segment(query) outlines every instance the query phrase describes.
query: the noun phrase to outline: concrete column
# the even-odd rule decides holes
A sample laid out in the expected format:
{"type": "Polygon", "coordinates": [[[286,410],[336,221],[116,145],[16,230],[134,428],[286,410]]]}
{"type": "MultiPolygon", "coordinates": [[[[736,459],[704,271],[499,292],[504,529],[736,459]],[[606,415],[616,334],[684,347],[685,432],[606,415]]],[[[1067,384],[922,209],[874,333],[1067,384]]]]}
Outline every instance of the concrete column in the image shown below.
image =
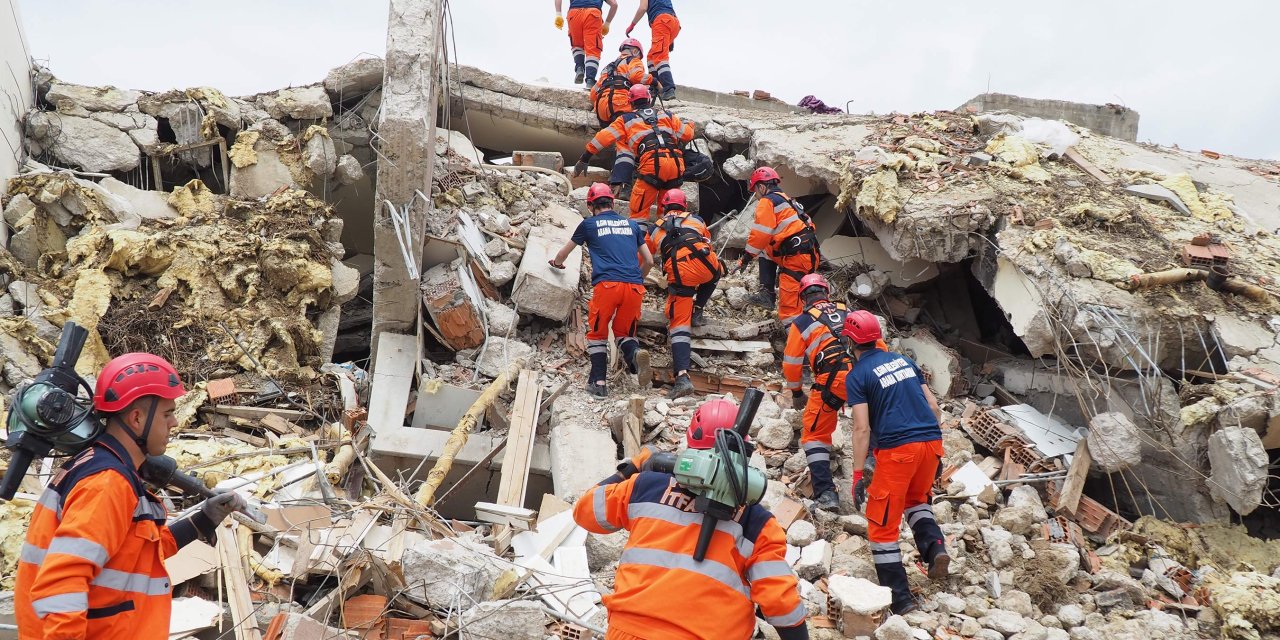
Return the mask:
{"type": "MultiPolygon", "coordinates": [[[[430,195],[435,157],[435,117],[440,89],[437,85],[443,44],[441,34],[442,0],[391,0],[390,4],[382,97],[377,146],[379,152],[374,212],[374,270],[372,352],[377,353],[377,336],[385,331],[415,334],[420,296],[418,281],[410,278],[385,200],[400,208],[411,201],[409,220],[414,235],[420,239],[431,204],[415,196],[415,190],[430,195]]],[[[410,238],[412,256],[419,261],[422,247],[410,238]]]]}

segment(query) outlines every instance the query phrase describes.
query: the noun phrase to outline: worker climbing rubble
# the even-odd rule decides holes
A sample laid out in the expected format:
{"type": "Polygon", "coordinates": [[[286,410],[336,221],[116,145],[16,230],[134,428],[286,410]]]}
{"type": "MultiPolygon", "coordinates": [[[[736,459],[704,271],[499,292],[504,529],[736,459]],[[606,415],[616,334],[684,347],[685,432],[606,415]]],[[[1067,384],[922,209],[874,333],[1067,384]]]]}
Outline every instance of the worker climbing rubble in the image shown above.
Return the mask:
{"type": "Polygon", "coordinates": [[[655,79],[645,70],[642,45],[639,41],[633,38],[627,38],[620,45],[618,58],[606,65],[598,80],[592,87],[589,97],[600,127],[605,128],[620,115],[633,111],[629,91],[632,85],[652,85],[655,79]]]}
{"type": "Polygon", "coordinates": [[[207,499],[193,514],[166,526],[167,511],[160,499],[145,489],[139,469],[149,455],[162,455],[176,426],[175,401],[186,393],[175,368],[165,359],[146,353],[129,353],[108,362],[97,379],[92,408],[105,417],[105,430],[62,466],[39,499],[28,529],[18,568],[14,602],[21,640],[121,637],[167,639],[173,590],[163,561],[200,536],[211,540],[216,526],[235,510],[246,508],[245,500],[232,491],[207,499]]]}
{"type": "Polygon", "coordinates": [[[640,0],[635,14],[631,23],[626,31],[626,35],[630,37],[632,31],[642,18],[647,16],[652,39],[648,60],[649,71],[657,78],[661,86],[660,98],[665,101],[673,99],[676,95],[676,88],[669,63],[670,53],[674,48],[674,41],[681,31],[681,24],[675,13],[671,0],[640,0]]]}
{"type": "MultiPolygon", "coordinates": [[[[594,86],[602,52],[602,36],[609,34],[609,27],[618,9],[617,0],[570,0],[567,23],[569,28],[569,36],[575,68],[575,84],[585,84],[589,87],[594,86]],[[602,20],[601,11],[603,4],[608,4],[610,8],[607,17],[602,20]]],[[[567,22],[561,13],[563,0],[555,0],[556,17],[555,24],[557,29],[563,29],[567,22]]]]}
{"type": "Polygon", "coordinates": [[[629,95],[634,111],[620,115],[607,127],[599,131],[586,146],[574,169],[574,176],[583,176],[592,156],[617,142],[617,155],[611,181],[615,186],[621,184],[619,178],[629,174],[626,167],[634,167],[637,182],[630,198],[630,217],[634,220],[649,221],[651,209],[665,191],[682,186],[686,167],[683,146],[694,138],[694,127],[668,110],[653,108],[649,87],[641,84],[630,87],[629,95]]]}
{"type": "MultiPolygon", "coordinates": [[[[766,620],[784,640],[808,639],[806,607],[800,596],[797,578],[786,560],[786,536],[773,514],[755,502],[733,505],[727,519],[707,525],[706,512],[710,503],[700,478],[680,476],[686,461],[717,461],[716,454],[744,463],[749,451],[731,451],[739,408],[725,398],[706,401],[694,412],[686,433],[686,450],[674,466],[669,454],[655,454],[647,447],[577,499],[573,517],[581,527],[600,535],[626,530],[631,533],[618,562],[613,593],[602,598],[609,615],[607,640],[670,638],[711,640],[751,638],[756,628],[755,609],[758,605],[766,620]]],[[[737,479],[751,485],[750,476],[737,479]]],[[[757,476],[761,492],[765,479],[757,476]]]]}
{"type": "Polygon", "coordinates": [[[721,263],[711,245],[711,237],[704,220],[688,211],[685,193],[678,189],[671,189],[661,197],[662,216],[649,234],[648,246],[651,253],[658,256],[668,283],[665,313],[668,320],[668,333],[672,354],[674,385],[667,397],[674,399],[691,394],[694,388],[688,374],[691,356],[692,327],[705,325],[704,310],[714,291],[722,272],[721,263]]]}
{"type": "MultiPolygon", "coordinates": [[[[735,272],[743,272],[755,258],[762,257],[777,266],[779,293],[777,299],[779,320],[786,326],[804,311],[800,300],[801,278],[816,271],[821,259],[813,223],[800,205],[780,189],[780,175],[772,167],[758,167],[751,175],[749,187],[758,198],[744,256],[737,263],[735,272]]],[[[762,283],[761,296],[770,295],[762,283]]]]}
{"type": "Polygon", "coordinates": [[[855,507],[863,508],[868,524],[867,531],[879,584],[893,589],[892,611],[901,615],[919,607],[910,590],[898,542],[900,522],[904,514],[914,534],[915,544],[932,580],[947,577],[950,558],[931,504],[931,492],[943,452],[940,426],[941,409],[916,364],[906,357],[879,347],[882,331],[878,319],[868,311],[858,310],[845,315],[843,333],[850,341],[857,361],[847,377],[847,400],[853,411],[853,487],[855,507]],[[872,479],[863,476],[869,450],[876,458],[872,479]]]}
{"type": "Polygon", "coordinates": [[[806,310],[790,325],[782,363],[782,367],[787,389],[791,391],[793,407],[803,401],[805,396],[801,388],[802,369],[807,361],[813,374],[813,383],[803,412],[801,446],[807,459],[817,508],[829,510],[839,509],[839,502],[831,472],[832,437],[836,429],[839,412],[846,402],[846,377],[853,363],[841,334],[849,311],[843,303],[830,301],[830,284],[820,274],[808,274],[801,279],[800,294],[806,310]]]}
{"type": "Polygon", "coordinates": [[[577,247],[585,244],[591,257],[593,294],[590,301],[586,342],[591,365],[586,389],[596,397],[607,397],[606,382],[609,332],[611,327],[628,371],[646,379],[649,375],[649,352],[640,349],[635,336],[641,312],[641,304],[644,294],[643,276],[652,266],[653,260],[640,225],[613,212],[614,198],[609,186],[603,183],[595,183],[588,189],[587,204],[591,214],[578,225],[571,238],[549,262],[552,267],[563,270],[565,258],[577,247]]]}

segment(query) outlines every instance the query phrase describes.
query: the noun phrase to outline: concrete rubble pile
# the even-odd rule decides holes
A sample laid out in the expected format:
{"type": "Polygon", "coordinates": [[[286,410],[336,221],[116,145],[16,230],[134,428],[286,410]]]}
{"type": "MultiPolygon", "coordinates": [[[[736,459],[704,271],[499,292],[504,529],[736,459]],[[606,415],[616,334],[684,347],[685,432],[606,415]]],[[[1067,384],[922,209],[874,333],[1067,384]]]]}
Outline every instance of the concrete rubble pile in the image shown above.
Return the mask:
{"type": "MultiPolygon", "coordinates": [[[[581,219],[588,182],[564,169],[596,126],[577,93],[457,67],[435,141],[427,222],[415,275],[416,250],[378,259],[416,278],[422,302],[420,336],[370,332],[371,235],[372,179],[383,71],[381,60],[363,59],[336,69],[320,84],[238,99],[204,88],[157,94],[73,86],[41,75],[43,109],[28,116],[29,170],[11,181],[4,199],[9,251],[0,255],[9,294],[0,298],[4,390],[40,371],[66,319],[97,331],[81,362],[87,375],[124,347],[155,348],[120,334],[181,336],[171,352],[194,383],[171,454],[211,485],[241,491],[269,514],[266,526],[244,522],[170,566],[179,595],[217,601],[219,568],[230,575],[224,613],[239,639],[254,624],[269,638],[348,634],[363,637],[601,637],[608,620],[600,595],[609,593],[627,534],[591,535],[571,520],[572,502],[643,444],[676,451],[698,403],[758,386],[769,393],[750,431],[768,486],[763,503],[787,530],[788,560],[800,578],[812,637],[1047,639],[1262,637],[1279,632],[1280,570],[1269,465],[1280,440],[1280,320],[1273,295],[1280,245],[1262,225],[1280,201],[1280,184],[1235,159],[1200,157],[1108,138],[1062,123],[980,112],[863,116],[796,114],[778,103],[674,101],[669,107],[693,123],[722,175],[689,190],[691,205],[713,223],[722,257],[737,257],[751,222],[742,181],[757,165],[771,164],[815,219],[837,297],[881,316],[890,348],[913,356],[944,406],[944,460],[933,505],[954,557],[947,580],[929,583],[908,543],[902,553],[924,606],[904,617],[889,615],[865,536],[867,523],[851,503],[850,425],[843,417],[833,442],[840,511],[813,509],[797,410],[788,406],[777,361],[786,337],[772,312],[746,303],[760,285],[755,270],[723,278],[693,339],[695,397],[666,400],[670,364],[659,277],[651,279],[637,338],[653,354],[654,388],[612,368],[609,400],[583,391],[589,259],[575,251],[562,272],[546,265],[581,219]],[[364,367],[330,362],[370,338],[380,342],[364,367]],[[1228,187],[1242,173],[1253,177],[1246,192],[1228,187]]],[[[0,504],[0,575],[10,575],[29,505],[0,504]]],[[[756,637],[776,637],[762,621],[756,637]]]]}

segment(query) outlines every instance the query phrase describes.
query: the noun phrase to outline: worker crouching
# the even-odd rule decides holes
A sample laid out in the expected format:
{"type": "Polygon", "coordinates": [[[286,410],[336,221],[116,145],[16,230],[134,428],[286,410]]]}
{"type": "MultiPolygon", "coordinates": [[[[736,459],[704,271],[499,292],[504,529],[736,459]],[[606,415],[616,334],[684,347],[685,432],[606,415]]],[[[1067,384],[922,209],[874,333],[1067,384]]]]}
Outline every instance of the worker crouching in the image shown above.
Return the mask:
{"type": "Polygon", "coordinates": [[[814,225],[802,208],[780,188],[780,175],[770,167],[761,167],[753,171],[748,187],[759,197],[747,242],[746,255],[738,262],[735,272],[744,271],[753,259],[762,257],[778,266],[778,316],[784,327],[794,321],[804,310],[800,298],[801,278],[816,271],[820,261],[820,256],[814,225]]]}
{"type": "MultiPolygon", "coordinates": [[[[594,533],[607,534],[626,529],[631,533],[618,563],[613,593],[602,598],[609,615],[608,640],[747,640],[756,629],[755,606],[784,640],[807,639],[806,608],[799,595],[797,578],[787,562],[785,534],[772,514],[758,503],[739,507],[730,519],[720,520],[714,527],[701,559],[696,559],[704,515],[696,508],[700,498],[666,471],[650,470],[651,454],[647,448],[579,498],[573,511],[576,523],[594,533]]],[[[718,431],[732,428],[738,407],[725,399],[704,402],[695,412],[686,434],[687,447],[698,450],[712,449],[718,431]]]]}
{"type": "Polygon", "coordinates": [[[692,327],[704,325],[704,309],[713,294],[722,271],[721,264],[711,245],[710,232],[701,218],[688,212],[686,198],[682,191],[674,189],[664,193],[660,203],[664,213],[649,235],[648,244],[651,253],[659,257],[668,282],[666,312],[672,357],[673,387],[667,397],[673,399],[688,395],[695,390],[687,372],[690,368],[692,327]]]}

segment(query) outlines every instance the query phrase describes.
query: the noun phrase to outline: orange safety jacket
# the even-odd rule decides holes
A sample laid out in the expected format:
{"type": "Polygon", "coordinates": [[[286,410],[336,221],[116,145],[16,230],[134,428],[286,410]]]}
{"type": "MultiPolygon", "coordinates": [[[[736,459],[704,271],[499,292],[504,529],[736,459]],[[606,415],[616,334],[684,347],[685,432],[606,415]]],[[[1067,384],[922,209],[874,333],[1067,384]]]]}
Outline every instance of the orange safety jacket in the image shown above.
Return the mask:
{"type": "Polygon", "coordinates": [[[621,171],[627,174],[637,170],[640,178],[661,190],[679,186],[685,167],[683,158],[682,145],[691,142],[694,136],[694,127],[669,111],[651,107],[622,114],[607,127],[599,131],[586,146],[584,160],[616,143],[615,174],[621,171]]]}
{"type": "Polygon", "coordinates": [[[720,274],[720,263],[711,245],[711,237],[709,229],[700,217],[686,212],[674,212],[664,215],[656,224],[646,240],[652,254],[659,257],[669,284],[679,287],[696,286],[703,283],[681,277],[681,264],[695,260],[701,263],[713,278],[720,274]]]}
{"type": "Polygon", "coordinates": [[[595,85],[591,88],[589,96],[599,122],[606,124],[613,122],[619,115],[632,111],[628,88],[635,84],[652,85],[655,79],[647,71],[643,57],[634,57],[624,54],[617,59],[604,67],[595,85]]]}
{"type": "Polygon", "coordinates": [[[103,435],[89,448],[65,464],[37,501],[20,557],[15,588],[16,614],[20,640],[96,639],[165,640],[168,636],[171,602],[171,585],[163,561],[197,536],[192,518],[175,523],[172,531],[166,524],[166,509],[158,498],[146,491],[123,446],[111,435],[103,435]]]}
{"type": "Polygon", "coordinates": [[[787,256],[810,255],[816,268],[819,257],[814,227],[808,215],[796,207],[793,200],[778,188],[765,194],[757,202],[754,219],[748,237],[746,251],[752,258],[764,255],[776,263],[787,256]]]}
{"type": "Polygon", "coordinates": [[[619,561],[613,594],[602,597],[609,614],[609,627],[638,637],[714,640],[747,640],[755,630],[754,608],[758,604],[768,624],[785,629],[805,624],[806,610],[800,597],[797,578],[786,561],[785,533],[769,511],[757,504],[740,509],[734,519],[718,522],[705,558],[700,562],[693,559],[703,517],[694,507],[694,495],[679,485],[671,474],[643,471],[623,480],[617,473],[589,490],[576,502],[574,516],[579,525],[600,535],[627,529],[631,534],[619,561]]]}

